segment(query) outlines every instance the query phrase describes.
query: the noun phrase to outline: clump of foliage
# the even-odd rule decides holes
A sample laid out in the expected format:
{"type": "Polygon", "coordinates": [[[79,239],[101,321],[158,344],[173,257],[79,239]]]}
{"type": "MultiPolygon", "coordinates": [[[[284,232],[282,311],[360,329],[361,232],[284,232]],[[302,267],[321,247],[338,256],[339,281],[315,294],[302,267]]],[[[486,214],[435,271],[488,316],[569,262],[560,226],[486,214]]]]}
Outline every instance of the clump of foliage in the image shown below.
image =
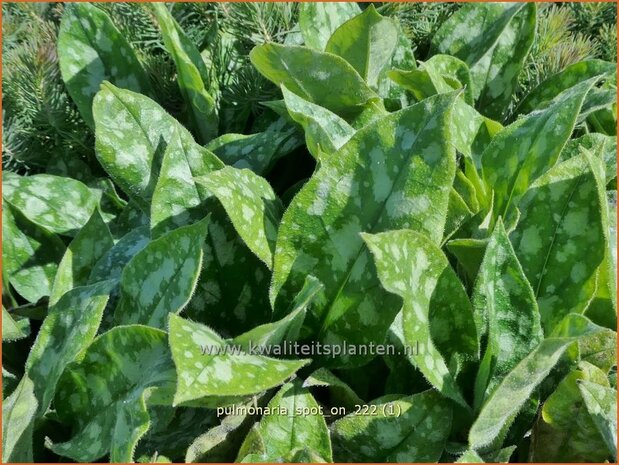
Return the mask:
{"type": "MultiPolygon", "coordinates": [[[[546,9],[544,20],[533,3],[469,3],[458,8],[438,7],[423,39],[405,25],[420,11],[382,6],[330,3],[288,4],[72,4],[35,12],[56,42],[47,83],[65,104],[59,125],[71,126],[83,144],[67,145],[72,135],[40,147],[37,160],[55,160],[56,148],[66,148],[63,164],[27,162],[38,168],[37,175],[6,165],[3,174],[3,462],[169,462],[555,462],[616,461],[616,62],[588,59],[544,69],[545,76],[522,93],[523,74],[530,72],[531,54],[545,46],[543,20],[563,21],[560,10],[546,9]]],[[[27,43],[13,18],[10,53],[27,43]]],[[[16,51],[10,73],[19,74],[16,51]]],[[[30,104],[41,107],[47,93],[30,104]]],[[[34,41],[38,51],[51,43],[34,41]]]]}

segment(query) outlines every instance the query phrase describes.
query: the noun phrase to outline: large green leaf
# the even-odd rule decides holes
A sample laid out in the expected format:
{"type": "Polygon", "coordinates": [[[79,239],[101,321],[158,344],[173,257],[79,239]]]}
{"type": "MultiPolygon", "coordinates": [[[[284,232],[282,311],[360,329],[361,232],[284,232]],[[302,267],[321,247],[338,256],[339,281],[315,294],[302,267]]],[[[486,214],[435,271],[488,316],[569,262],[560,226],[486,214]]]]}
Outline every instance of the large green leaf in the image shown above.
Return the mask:
{"type": "Polygon", "coordinates": [[[288,89],[307,100],[326,108],[343,117],[354,116],[360,112],[365,104],[378,98],[352,66],[339,56],[298,46],[286,46],[273,43],[268,43],[255,47],[250,54],[250,58],[255,67],[268,79],[278,85],[284,84],[288,89]]]}
{"type": "MultiPolygon", "coordinates": [[[[332,462],[331,442],[328,429],[323,415],[319,413],[319,405],[313,397],[307,388],[303,388],[301,381],[297,380],[283,386],[269,403],[267,407],[278,414],[263,415],[258,427],[258,434],[265,438],[263,460],[271,462],[282,461],[290,461],[296,449],[310,448],[327,461],[332,462]]],[[[250,448],[246,448],[248,453],[257,453],[250,448]]]]}
{"type": "Polygon", "coordinates": [[[216,196],[224,208],[239,235],[247,245],[270,269],[277,236],[277,230],[283,211],[283,206],[280,200],[275,194],[269,183],[264,179],[247,169],[240,170],[232,167],[226,167],[195,179],[197,183],[203,185],[216,196]]]}
{"type": "Polygon", "coordinates": [[[514,115],[523,114],[527,114],[535,110],[539,110],[547,107],[555,97],[565,90],[579,83],[587,80],[596,76],[605,75],[616,71],[616,64],[598,60],[589,60],[575,63],[567,67],[558,73],[551,76],[542,82],[529,93],[519,104],[517,108],[514,112],[514,115]]]}
{"type": "Polygon", "coordinates": [[[152,94],[149,80],[129,42],[116,27],[109,16],[101,9],[91,3],[81,3],[68,4],[64,10],[59,32],[57,49],[60,68],[64,82],[68,91],[79,110],[82,117],[90,126],[94,126],[92,105],[94,97],[103,81],[109,81],[120,87],[141,93],[152,94]]]}
{"type": "Polygon", "coordinates": [[[372,253],[382,286],[389,292],[399,295],[403,300],[402,334],[404,344],[413,347],[417,344],[419,349],[406,354],[410,360],[424,375],[430,383],[446,396],[466,407],[466,403],[455,381],[455,375],[449,369],[450,362],[457,360],[476,359],[479,351],[477,330],[475,326],[472,307],[463,287],[442,251],[428,237],[413,231],[402,230],[362,236],[372,253]]]}
{"type": "Polygon", "coordinates": [[[355,132],[355,129],[344,120],[329,110],[306,100],[291,92],[282,84],[282,91],[287,110],[293,120],[302,125],[305,132],[305,138],[308,150],[317,160],[330,156],[349,140],[355,132]]]}
{"type": "Polygon", "coordinates": [[[90,219],[78,233],[68,247],[58,267],[49,301],[50,306],[55,304],[64,293],[76,287],[87,284],[91,272],[94,266],[115,243],[98,209],[95,209],[90,219]]]}
{"type": "Polygon", "coordinates": [[[7,277],[8,281],[20,295],[30,302],[36,302],[42,297],[50,295],[58,264],[62,258],[66,247],[57,235],[32,222],[17,209],[2,200],[2,252],[3,276],[7,277]]]}
{"type": "Polygon", "coordinates": [[[303,366],[307,364],[307,360],[281,360],[244,353],[239,346],[229,345],[223,339],[208,327],[171,314],[169,320],[170,345],[178,376],[178,384],[174,400],[175,405],[207,397],[224,398],[235,398],[252,395],[281,384],[303,366]]]}
{"type": "Polygon", "coordinates": [[[590,381],[585,380],[578,384],[587,409],[605,442],[608,450],[614,460],[617,461],[617,393],[615,389],[590,381]]]}
{"type": "Polygon", "coordinates": [[[437,462],[442,454],[451,428],[452,408],[448,401],[437,392],[429,390],[418,394],[390,401],[379,399],[370,403],[370,412],[375,410],[376,414],[351,414],[335,422],[331,427],[335,461],[372,462],[437,462]]]}
{"type": "Polygon", "coordinates": [[[202,264],[203,252],[202,245],[206,236],[209,216],[200,222],[174,230],[151,242],[133,257],[122,272],[120,301],[115,311],[115,320],[117,324],[127,324],[138,323],[164,329],[169,313],[178,313],[185,307],[194,292],[202,264]]]}
{"type": "Polygon", "coordinates": [[[208,82],[208,74],[204,61],[195,45],[190,40],[170,13],[164,3],[152,3],[151,7],[160,28],[165,46],[175,62],[177,72],[176,77],[182,94],[188,108],[190,125],[202,143],[206,143],[217,135],[218,127],[217,107],[213,98],[205,87],[205,83],[208,82]]]}
{"type": "Polygon", "coordinates": [[[603,462],[609,457],[605,444],[585,406],[582,395],[579,389],[579,383],[583,380],[593,380],[598,383],[604,383],[608,388],[608,381],[604,373],[592,366],[583,364],[580,369],[570,372],[561,382],[545,402],[532,434],[531,460],[535,462],[603,462]]]}
{"type": "Polygon", "coordinates": [[[568,141],[561,153],[559,160],[563,161],[580,154],[583,148],[602,159],[605,165],[606,182],[608,186],[617,176],[617,140],[616,136],[609,136],[598,133],[588,133],[576,139],[572,139],[568,141]]]}
{"type": "Polygon", "coordinates": [[[469,432],[469,442],[472,449],[479,449],[493,442],[512,422],[519,411],[537,386],[546,378],[568,347],[582,337],[591,335],[604,329],[595,325],[588,323],[585,317],[578,315],[571,315],[565,319],[552,336],[542,341],[538,346],[507,374],[486,401],[469,432]],[[582,322],[587,322],[585,326],[582,322]]]}
{"type": "Polygon", "coordinates": [[[399,36],[399,31],[394,20],[380,15],[372,4],[360,14],[342,24],[331,36],[324,51],[340,56],[346,60],[373,89],[377,87],[379,77],[384,68],[389,64],[398,44],[399,36]]]}
{"type": "MultiPolygon", "coordinates": [[[[392,229],[411,228],[428,234],[436,244],[440,242],[446,218],[449,192],[455,173],[455,153],[450,143],[449,120],[455,95],[440,95],[386,117],[361,129],[339,150],[326,160],[295,197],[282,218],[276,247],[271,297],[277,312],[283,309],[301,287],[307,274],[312,274],[326,287],[313,309],[321,329],[321,340],[333,344],[341,343],[345,339],[349,343],[381,342],[399,307],[397,299],[383,291],[373,270],[367,266],[372,260],[358,232],[379,232],[392,229]]],[[[343,357],[340,363],[347,363],[349,357],[343,357]]]]}
{"type": "Polygon", "coordinates": [[[3,197],[13,206],[18,209],[31,221],[55,233],[74,236],[78,230],[84,226],[91,216],[97,204],[97,200],[94,194],[81,182],[67,177],[62,177],[44,174],[29,176],[19,176],[13,175],[7,179],[3,179],[2,188],[3,197]]]}
{"type": "Polygon", "coordinates": [[[132,462],[136,444],[149,428],[150,421],[145,402],[160,399],[170,400],[176,383],[174,367],[166,341],[166,332],[145,326],[134,325],[116,327],[95,339],[79,362],[66,371],[60,381],[54,403],[60,418],[74,425],[74,435],[69,441],[49,445],[51,450],[61,456],[80,462],[94,462],[109,453],[110,462],[132,462]]]}
{"type": "Polygon", "coordinates": [[[306,46],[322,51],[333,33],[341,24],[361,13],[361,10],[357,4],[353,2],[305,2],[300,4],[299,19],[299,24],[306,46]]]}
{"type": "Polygon", "coordinates": [[[482,334],[486,334],[486,348],[477,377],[475,405],[480,406],[485,398],[514,366],[530,353],[543,340],[543,333],[540,321],[540,316],[533,289],[527,279],[517,258],[501,221],[499,221],[488,244],[475,286],[473,297],[475,316],[481,323],[482,334]]]}
{"type": "Polygon", "coordinates": [[[472,3],[464,5],[446,21],[442,25],[432,39],[432,48],[434,52],[455,56],[468,64],[471,73],[473,92],[479,111],[486,116],[501,120],[517,86],[519,74],[534,39],[536,10],[535,3],[472,3]]]}
{"type": "Polygon", "coordinates": [[[44,415],[55,393],[57,383],[66,367],[77,358],[79,353],[90,345],[98,330],[102,315],[115,281],[111,280],[87,286],[72,288],[58,300],[56,304],[50,307],[49,313],[43,322],[28,357],[26,364],[26,371],[34,386],[34,393],[38,401],[39,411],[39,416],[44,415]]]}
{"type": "Polygon", "coordinates": [[[486,184],[494,193],[493,219],[503,216],[505,224],[514,212],[509,209],[516,206],[519,200],[532,183],[555,164],[563,147],[571,135],[579,111],[585,96],[595,81],[595,78],[576,85],[561,93],[546,109],[531,114],[506,127],[494,137],[482,155],[482,176],[486,184]]]}
{"type": "Polygon", "coordinates": [[[602,163],[599,159],[582,154],[557,165],[536,181],[521,201],[518,207],[522,213],[519,223],[511,235],[511,240],[525,273],[532,285],[538,302],[544,328],[547,334],[567,313],[583,313],[595,291],[596,272],[605,255],[605,220],[602,209],[605,204],[604,183],[599,178],[604,176],[602,163]]]}
{"type": "Polygon", "coordinates": [[[12,394],[3,401],[2,410],[2,463],[15,462],[33,462],[32,441],[33,425],[38,406],[37,399],[34,394],[34,387],[32,381],[26,376],[24,376],[12,394]]]}
{"type": "Polygon", "coordinates": [[[167,147],[176,136],[180,139],[177,146],[182,147],[183,153],[196,165],[215,167],[220,166],[221,162],[204,148],[196,144],[190,133],[155,102],[145,96],[118,88],[106,82],[95,98],[93,104],[93,112],[95,123],[97,157],[104,168],[117,185],[147,213],[150,211],[149,204],[154,191],[163,155],[167,147]]]}

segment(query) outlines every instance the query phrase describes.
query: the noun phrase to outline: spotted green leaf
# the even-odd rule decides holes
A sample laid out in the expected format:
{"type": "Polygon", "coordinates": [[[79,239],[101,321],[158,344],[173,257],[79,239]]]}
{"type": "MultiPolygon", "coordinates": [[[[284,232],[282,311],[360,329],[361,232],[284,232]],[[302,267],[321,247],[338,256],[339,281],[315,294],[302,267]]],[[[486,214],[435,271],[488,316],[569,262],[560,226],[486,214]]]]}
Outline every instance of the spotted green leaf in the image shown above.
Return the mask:
{"type": "Polygon", "coordinates": [[[236,231],[223,207],[206,187],[195,182],[194,177],[203,176],[224,166],[212,153],[191,142],[185,149],[181,138],[173,136],[164,155],[157,183],[152,196],[151,223],[153,237],[157,237],[178,227],[194,223],[202,219],[208,211],[211,215],[206,242],[202,244],[204,251],[204,263],[195,292],[186,309],[187,316],[215,325],[215,329],[228,336],[234,335],[267,321],[272,312],[268,304],[268,269],[245,244],[236,231]],[[247,273],[247,269],[253,269],[253,273],[247,273]]]}
{"type": "Polygon", "coordinates": [[[344,120],[332,112],[320,106],[306,100],[294,93],[290,91],[282,84],[282,91],[287,110],[292,119],[298,123],[303,127],[305,134],[305,139],[309,152],[319,161],[324,157],[328,157],[336,151],[350,139],[356,130],[344,120]]]}
{"type": "Polygon", "coordinates": [[[201,268],[203,255],[202,245],[206,236],[209,217],[192,225],[182,227],[172,231],[151,242],[133,257],[123,270],[120,284],[121,288],[120,301],[115,311],[115,320],[117,324],[129,324],[138,323],[164,329],[168,314],[180,312],[187,304],[194,291],[201,268]]]}
{"type": "Polygon", "coordinates": [[[605,443],[608,451],[611,455],[613,460],[617,461],[617,394],[615,389],[588,380],[584,380],[579,383],[579,388],[585,403],[585,405],[605,443]]]}
{"type": "Polygon", "coordinates": [[[105,82],[93,102],[93,113],[95,122],[96,150],[98,159],[115,183],[147,214],[150,210],[150,201],[154,191],[163,155],[168,145],[174,137],[180,138],[179,144],[187,157],[192,159],[195,163],[210,166],[220,165],[219,161],[203,147],[197,145],[189,132],[156,103],[144,95],[121,89],[105,82]]]}
{"type": "Polygon", "coordinates": [[[361,13],[361,10],[357,4],[353,2],[308,2],[300,4],[299,19],[299,24],[306,46],[322,51],[324,50],[329,39],[335,30],[343,23],[361,13]]]}
{"type": "Polygon", "coordinates": [[[368,86],[363,79],[351,65],[339,56],[298,46],[286,46],[273,43],[267,43],[255,47],[250,54],[251,61],[261,74],[277,85],[283,84],[291,91],[309,101],[325,108],[343,117],[354,116],[360,112],[365,104],[376,99],[376,95],[368,86]]]}
{"type": "Polygon", "coordinates": [[[585,325],[579,324],[580,320],[586,322],[586,318],[579,315],[573,315],[564,319],[552,336],[544,340],[508,373],[492,393],[484,404],[469,432],[469,445],[476,450],[488,445],[500,435],[512,422],[517,414],[533,391],[547,376],[569,346],[577,341],[581,337],[591,335],[603,329],[590,323],[585,325]]]}
{"type": "Polygon", "coordinates": [[[119,87],[141,93],[152,94],[150,83],[146,74],[129,42],[116,27],[109,16],[101,9],[91,3],[74,3],[66,6],[59,29],[57,49],[60,68],[64,82],[68,91],[84,119],[90,126],[94,126],[92,105],[94,97],[103,81],[110,81],[119,87]]]}
{"type": "Polygon", "coordinates": [[[251,250],[270,268],[272,267],[272,256],[274,251],[278,225],[283,211],[283,206],[268,182],[248,169],[238,169],[231,167],[227,167],[194,179],[197,183],[203,185],[216,196],[223,206],[240,236],[251,250]]]}
{"type": "Polygon", "coordinates": [[[481,3],[464,5],[447,20],[441,26],[432,39],[432,48],[434,52],[455,56],[465,62],[470,67],[472,89],[478,108],[486,117],[501,120],[516,88],[519,74],[534,39],[535,29],[536,6],[532,3],[481,3]]]}
{"type": "Polygon", "coordinates": [[[17,209],[6,202],[3,197],[2,220],[2,254],[3,274],[18,293],[28,301],[34,303],[42,297],[50,295],[57,267],[65,251],[65,246],[59,237],[45,228],[34,223],[27,218],[17,209]]]}
{"type": "Polygon", "coordinates": [[[605,374],[594,367],[584,364],[581,369],[570,372],[559,384],[553,393],[546,399],[532,434],[531,460],[537,462],[604,462],[608,457],[608,452],[591,416],[587,410],[581,393],[579,389],[579,383],[584,380],[593,380],[598,383],[605,384],[608,388],[608,381],[605,374]]]}
{"type": "MultiPolygon", "coordinates": [[[[280,225],[275,254],[273,282],[270,294],[276,313],[285,307],[301,287],[307,274],[313,274],[326,288],[312,309],[320,324],[320,341],[337,344],[346,339],[348,343],[365,343],[381,341],[399,308],[398,300],[381,289],[375,273],[367,265],[372,262],[368,251],[359,235],[361,231],[374,232],[402,228],[410,228],[426,233],[437,243],[441,241],[446,217],[449,193],[455,173],[455,153],[450,143],[449,123],[454,95],[440,95],[381,119],[361,129],[343,146],[327,160],[297,194],[284,214],[280,225]]],[[[342,357],[340,363],[348,363],[350,357],[342,357]]]]}
{"type": "Polygon", "coordinates": [[[178,384],[174,400],[175,405],[206,397],[232,397],[252,395],[281,384],[308,362],[304,360],[280,360],[241,352],[240,347],[230,346],[216,333],[206,326],[171,314],[169,320],[170,345],[178,376],[178,384]]]}
{"type": "Polygon", "coordinates": [[[514,112],[514,115],[523,114],[527,114],[535,110],[540,110],[545,108],[551,104],[553,99],[562,92],[579,83],[600,75],[607,75],[612,72],[616,71],[616,64],[598,60],[588,60],[578,62],[566,67],[561,71],[549,77],[532,90],[519,104],[517,108],[514,112]]]}
{"type": "Polygon", "coordinates": [[[87,284],[89,276],[93,267],[114,244],[113,238],[98,209],[95,209],[90,219],[78,233],[68,247],[58,267],[49,301],[50,306],[54,305],[64,293],[76,287],[87,284]]]}
{"type": "Polygon", "coordinates": [[[12,176],[7,179],[3,179],[2,188],[2,195],[11,205],[18,209],[31,221],[55,233],[72,236],[87,223],[97,204],[97,200],[93,193],[82,182],[69,178],[43,174],[28,176],[12,176]]]}
{"type": "Polygon", "coordinates": [[[538,308],[533,290],[525,275],[504,229],[503,223],[499,221],[489,241],[478,275],[473,295],[473,306],[482,334],[486,334],[486,349],[477,375],[475,406],[480,406],[488,395],[503,378],[508,373],[542,341],[543,335],[538,308]]]}
{"type": "Polygon", "coordinates": [[[10,396],[4,399],[2,407],[2,463],[15,462],[32,462],[33,458],[32,447],[33,447],[32,440],[34,421],[38,406],[37,399],[34,394],[34,387],[32,381],[25,375],[10,396]]]}
{"type": "Polygon", "coordinates": [[[399,31],[394,20],[380,15],[372,4],[361,13],[345,22],[333,32],[326,46],[325,51],[344,58],[372,88],[376,88],[380,74],[389,63],[398,45],[399,31]]]}
{"type": "Polygon", "coordinates": [[[77,358],[79,353],[91,343],[97,333],[104,309],[115,283],[112,279],[88,286],[72,288],[66,293],[52,306],[39,331],[26,362],[26,371],[34,386],[34,393],[38,401],[38,415],[42,416],[49,406],[55,392],[57,383],[66,367],[77,358]]]}
{"type": "Polygon", "coordinates": [[[595,291],[596,272],[605,255],[605,221],[602,208],[605,204],[604,182],[599,180],[604,177],[602,164],[599,159],[582,154],[557,165],[536,181],[519,204],[521,218],[510,238],[523,269],[533,288],[537,299],[544,329],[548,333],[567,313],[583,313],[595,291]]]}
{"type": "Polygon", "coordinates": [[[163,3],[151,3],[152,11],[161,29],[163,41],[168,52],[172,57],[175,63],[177,72],[176,77],[185,102],[189,109],[189,120],[193,129],[202,143],[206,143],[217,135],[218,129],[218,121],[216,103],[205,87],[205,83],[208,83],[208,73],[204,61],[195,45],[189,39],[163,3]]]}
{"type": "Polygon", "coordinates": [[[27,337],[29,330],[29,319],[14,319],[12,315],[2,305],[2,341],[13,341],[27,337]]]}
{"type": "Polygon", "coordinates": [[[351,414],[335,422],[331,427],[334,455],[335,460],[339,462],[345,460],[357,462],[437,462],[441,456],[451,428],[452,408],[448,401],[435,391],[430,390],[421,393],[391,401],[382,401],[378,399],[370,404],[377,406],[376,415],[363,415],[351,414]]]}
{"type": "Polygon", "coordinates": [[[108,279],[120,280],[122,271],[127,263],[150,242],[150,238],[149,231],[147,226],[143,226],[133,230],[122,237],[100,258],[91,270],[88,280],[88,284],[108,279]]]}
{"type": "MultiPolygon", "coordinates": [[[[330,462],[332,461],[331,441],[325,420],[321,414],[317,413],[319,406],[307,388],[304,388],[299,380],[283,385],[267,406],[274,410],[278,408],[287,412],[282,414],[264,415],[259,423],[258,432],[265,439],[263,457],[265,461],[275,462],[279,459],[285,461],[291,460],[297,449],[310,448],[319,456],[330,462]]],[[[252,449],[251,453],[256,453],[252,449]]]]}
{"type": "Polygon", "coordinates": [[[502,215],[505,220],[513,213],[509,210],[518,204],[519,200],[533,182],[555,164],[563,147],[572,133],[576,119],[584,98],[594,82],[595,78],[574,86],[563,92],[545,109],[522,118],[506,127],[494,137],[482,155],[482,176],[487,186],[493,190],[494,194],[493,216],[495,220],[502,215]]]}
{"type": "Polygon", "coordinates": [[[151,226],[151,237],[156,238],[176,228],[199,221],[203,218],[208,210],[205,203],[210,194],[204,187],[195,184],[193,176],[201,176],[218,169],[223,168],[223,163],[213,154],[194,143],[190,143],[182,137],[180,131],[176,130],[171,136],[168,145],[165,150],[158,179],[152,195],[152,201],[150,210],[151,226]]]}
{"type": "Polygon", "coordinates": [[[472,307],[463,287],[442,251],[427,237],[414,231],[402,230],[373,235],[361,234],[372,253],[380,281],[386,290],[403,298],[402,334],[405,344],[412,347],[418,344],[419,349],[406,356],[423,374],[430,383],[446,396],[466,407],[466,403],[455,381],[455,376],[449,369],[450,360],[458,358],[462,360],[477,358],[479,349],[477,330],[474,323],[472,307]]]}
{"type": "Polygon", "coordinates": [[[267,173],[280,158],[290,153],[302,144],[302,139],[298,134],[296,128],[288,126],[286,121],[282,118],[271,124],[265,131],[250,135],[242,134],[225,134],[211,141],[206,147],[211,150],[225,163],[240,169],[247,168],[259,175],[267,173]]]}
{"type": "Polygon", "coordinates": [[[150,327],[134,325],[116,327],[96,338],[85,352],[82,359],[66,371],[60,381],[54,404],[60,418],[74,425],[74,433],[71,439],[62,443],[54,443],[50,445],[51,450],[61,456],[80,462],[93,462],[108,454],[110,462],[131,462],[136,444],[149,428],[149,418],[146,403],[155,399],[170,399],[176,383],[174,367],[166,341],[166,332],[150,327]]]}

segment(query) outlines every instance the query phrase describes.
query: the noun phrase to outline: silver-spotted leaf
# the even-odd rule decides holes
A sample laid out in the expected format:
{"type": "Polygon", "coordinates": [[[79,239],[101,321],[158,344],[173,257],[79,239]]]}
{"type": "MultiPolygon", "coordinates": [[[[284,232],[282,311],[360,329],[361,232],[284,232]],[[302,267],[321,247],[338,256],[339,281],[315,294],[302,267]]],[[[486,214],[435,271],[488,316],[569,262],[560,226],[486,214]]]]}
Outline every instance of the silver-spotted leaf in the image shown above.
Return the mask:
{"type": "Polygon", "coordinates": [[[308,363],[304,360],[280,360],[246,353],[238,346],[230,345],[216,333],[206,326],[171,314],[169,320],[170,345],[178,377],[178,384],[174,400],[176,405],[206,397],[229,397],[248,396],[282,384],[299,369],[308,363]]]}
{"type": "Polygon", "coordinates": [[[136,444],[149,428],[150,421],[146,405],[147,401],[155,398],[171,400],[176,382],[176,377],[167,342],[166,332],[153,328],[137,325],[116,327],[95,339],[85,352],[83,358],[64,373],[60,381],[54,403],[60,418],[75,426],[73,437],[66,442],[50,444],[51,450],[61,456],[80,462],[93,462],[108,454],[110,462],[132,462],[136,444]]]}
{"type": "Polygon", "coordinates": [[[475,403],[479,407],[486,397],[511,369],[534,349],[543,340],[543,333],[540,321],[540,316],[534,292],[523,271],[505,231],[503,223],[499,221],[486,248],[484,258],[479,271],[473,295],[473,304],[476,318],[482,333],[486,335],[486,346],[476,382],[475,403]]]}
{"type": "Polygon", "coordinates": [[[617,394],[615,389],[593,382],[584,380],[580,382],[579,387],[587,409],[605,442],[609,453],[611,454],[613,460],[617,461],[617,394]]]}
{"type": "Polygon", "coordinates": [[[604,176],[601,160],[581,154],[555,166],[539,179],[524,196],[518,207],[522,213],[519,223],[510,238],[523,269],[535,292],[544,328],[547,334],[568,313],[583,313],[595,291],[596,272],[605,255],[606,234],[602,209],[606,202],[603,188],[604,184],[599,178],[604,176]]]}
{"type": "Polygon", "coordinates": [[[106,81],[92,103],[95,123],[96,149],[98,160],[117,185],[147,214],[150,210],[150,201],[154,191],[164,152],[175,136],[180,138],[179,144],[188,158],[195,160],[196,165],[220,166],[221,162],[204,148],[196,144],[190,133],[154,101],[143,95],[116,87],[106,81]]]}
{"type": "Polygon", "coordinates": [[[208,73],[203,59],[195,45],[190,40],[163,3],[152,3],[151,8],[161,29],[163,41],[168,52],[172,57],[176,66],[177,73],[176,77],[182,94],[188,108],[190,125],[202,143],[206,143],[217,135],[218,129],[218,121],[216,104],[214,99],[205,87],[208,82],[208,73]]]}
{"type": "Polygon", "coordinates": [[[509,209],[516,206],[519,200],[532,183],[555,164],[563,147],[572,133],[580,109],[585,96],[595,81],[595,78],[574,86],[563,92],[545,109],[522,118],[506,127],[494,137],[482,155],[482,176],[486,184],[494,193],[493,219],[503,216],[505,224],[512,213],[509,209]]]}
{"type": "Polygon", "coordinates": [[[372,88],[377,88],[379,76],[385,67],[389,64],[398,44],[399,36],[399,30],[394,20],[380,15],[372,4],[362,12],[362,13],[347,21],[335,30],[325,47],[325,51],[340,56],[346,60],[372,88]]]}
{"type": "Polygon", "coordinates": [[[486,401],[469,432],[469,444],[475,451],[491,443],[510,425],[519,411],[535,389],[547,376],[569,346],[583,337],[599,332],[602,328],[587,322],[586,318],[579,315],[572,315],[565,318],[552,335],[543,341],[507,374],[486,401]]]}
{"type": "Polygon", "coordinates": [[[305,42],[306,46],[323,51],[329,39],[335,30],[343,23],[361,13],[361,10],[357,4],[353,2],[305,2],[300,4],[299,19],[299,26],[305,42]]]}
{"type": "Polygon", "coordinates": [[[59,237],[45,228],[33,223],[18,210],[3,199],[2,218],[2,246],[3,282],[5,277],[18,293],[28,301],[34,303],[42,297],[50,295],[58,265],[65,251],[65,245],[59,237]]]}
{"type": "Polygon", "coordinates": [[[305,133],[305,139],[308,150],[316,159],[320,161],[322,157],[327,157],[331,155],[349,140],[355,132],[355,129],[344,120],[334,113],[320,106],[306,100],[294,93],[287,90],[282,84],[282,91],[287,111],[293,120],[300,124],[303,128],[305,133]]]}
{"type": "Polygon", "coordinates": [[[238,169],[231,167],[227,167],[194,179],[197,183],[205,186],[221,203],[239,235],[253,252],[270,268],[272,267],[272,260],[277,234],[277,230],[283,211],[283,206],[268,182],[248,169],[238,169]]]}
{"type": "Polygon", "coordinates": [[[52,306],[39,331],[26,362],[26,371],[34,386],[34,393],[38,401],[39,416],[44,415],[55,393],[57,383],[66,367],[77,358],[79,353],[88,347],[96,335],[109,295],[117,282],[110,280],[87,286],[73,288],[66,293],[52,306]]]}
{"type": "Polygon", "coordinates": [[[452,414],[452,407],[447,400],[435,391],[430,390],[418,394],[389,401],[378,399],[369,405],[376,406],[376,413],[372,415],[352,414],[334,422],[331,429],[335,461],[345,460],[357,462],[437,462],[441,456],[451,428],[452,414]]]}
{"type": "MultiPolygon", "coordinates": [[[[282,218],[276,247],[271,298],[277,312],[285,308],[302,286],[306,275],[311,273],[325,286],[324,292],[313,307],[314,313],[321,325],[321,341],[339,345],[345,339],[350,343],[365,343],[381,341],[400,306],[396,298],[383,290],[373,269],[368,266],[372,260],[359,232],[379,232],[392,229],[409,228],[428,234],[435,243],[441,242],[446,217],[449,193],[455,174],[455,153],[450,143],[449,120],[455,95],[439,95],[381,119],[357,131],[351,139],[323,163],[320,168],[294,198],[282,218]]],[[[350,357],[342,357],[340,363],[348,363],[350,357]]]]}
{"type": "Polygon", "coordinates": [[[561,71],[549,77],[532,90],[519,104],[517,108],[514,112],[514,115],[523,114],[527,114],[535,110],[540,110],[548,106],[556,96],[565,90],[579,83],[587,80],[596,76],[605,75],[616,71],[616,67],[614,63],[607,62],[600,60],[588,60],[578,62],[566,67],[561,71]]]}
{"type": "Polygon", "coordinates": [[[58,267],[49,301],[50,306],[54,305],[63,294],[76,287],[87,284],[91,272],[94,266],[114,244],[113,238],[98,209],[95,209],[90,219],[78,233],[69,245],[58,267]]]}
{"type": "Polygon", "coordinates": [[[141,93],[152,94],[150,83],[146,74],[129,42],[116,27],[109,16],[102,9],[92,4],[82,2],[68,5],[64,10],[59,32],[57,49],[60,68],[64,82],[68,91],[84,119],[90,126],[94,126],[92,106],[94,97],[103,81],[110,81],[119,87],[141,93]]]}
{"type": "Polygon", "coordinates": [[[455,374],[449,370],[451,361],[459,358],[463,360],[477,358],[479,349],[477,331],[474,321],[472,307],[465,290],[442,251],[427,237],[414,231],[402,230],[371,235],[367,234],[362,235],[372,253],[382,286],[389,292],[399,295],[403,300],[402,334],[405,344],[411,347],[418,345],[418,350],[407,355],[412,363],[418,368],[432,385],[447,397],[466,407],[467,405],[455,380],[455,374]]]}
{"type": "Polygon", "coordinates": [[[432,49],[436,52],[454,56],[462,60],[469,66],[474,97],[477,103],[477,107],[485,116],[501,120],[516,88],[519,74],[534,38],[536,10],[535,3],[490,3],[466,4],[444,22],[432,39],[432,49]]]}
{"type": "Polygon", "coordinates": [[[209,216],[200,222],[174,230],[152,241],[133,257],[123,270],[120,284],[121,290],[119,303],[114,315],[116,324],[130,324],[137,323],[165,329],[168,313],[179,313],[186,305],[193,294],[202,265],[203,252],[202,245],[206,236],[209,216]]]}
{"type": "Polygon", "coordinates": [[[354,116],[360,112],[365,104],[378,98],[353,67],[340,57],[331,53],[321,52],[304,47],[279,45],[274,43],[267,43],[255,47],[250,54],[251,61],[261,74],[277,85],[284,84],[288,89],[302,97],[343,117],[354,116]],[[329,88],[329,93],[323,90],[329,88]]]}
{"type": "MultiPolygon", "coordinates": [[[[332,461],[331,441],[325,420],[322,414],[318,413],[319,405],[307,388],[303,387],[301,382],[297,380],[283,385],[267,406],[275,413],[263,416],[258,427],[259,434],[265,439],[263,456],[266,461],[291,460],[295,450],[309,447],[319,456],[330,462],[332,461]]],[[[252,449],[251,453],[256,453],[252,449]]]]}
{"type": "Polygon", "coordinates": [[[13,175],[7,179],[3,179],[2,188],[2,195],[11,205],[18,209],[30,220],[54,233],[73,236],[85,225],[90,218],[97,204],[97,199],[87,186],[74,179],[44,174],[28,176],[19,176],[13,175]]]}

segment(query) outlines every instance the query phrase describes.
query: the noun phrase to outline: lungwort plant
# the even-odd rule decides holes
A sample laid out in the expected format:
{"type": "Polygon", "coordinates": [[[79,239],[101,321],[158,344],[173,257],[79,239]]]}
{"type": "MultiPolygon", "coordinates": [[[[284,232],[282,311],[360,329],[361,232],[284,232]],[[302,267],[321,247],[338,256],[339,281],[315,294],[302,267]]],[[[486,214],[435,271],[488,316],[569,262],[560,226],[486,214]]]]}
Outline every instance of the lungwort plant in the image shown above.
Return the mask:
{"type": "MultiPolygon", "coordinates": [[[[536,35],[535,3],[468,3],[457,9],[438,27],[421,62],[398,20],[356,3],[304,3],[298,7],[272,7],[290,27],[268,26],[264,41],[243,55],[248,37],[185,33],[178,20],[184,11],[198,25],[197,9],[154,2],[139,13],[162,40],[161,61],[171,64],[181,104],[173,116],[164,110],[168,103],[112,10],[84,2],[65,5],[59,27],[56,53],[64,87],[84,124],[95,136],[92,158],[65,158],[65,170],[26,175],[4,171],[2,187],[3,279],[3,461],[220,462],[395,462],[616,461],[616,64],[598,60],[579,61],[548,77],[519,100],[514,99],[536,35]],[[227,53],[243,59],[229,62],[229,74],[244,60],[274,89],[245,131],[228,133],[231,105],[221,67],[227,53]],[[222,47],[207,48],[210,39],[222,47]]],[[[256,6],[230,16],[246,23],[265,6],[256,6]]],[[[55,154],[31,154],[39,160],[55,154]]]]}

